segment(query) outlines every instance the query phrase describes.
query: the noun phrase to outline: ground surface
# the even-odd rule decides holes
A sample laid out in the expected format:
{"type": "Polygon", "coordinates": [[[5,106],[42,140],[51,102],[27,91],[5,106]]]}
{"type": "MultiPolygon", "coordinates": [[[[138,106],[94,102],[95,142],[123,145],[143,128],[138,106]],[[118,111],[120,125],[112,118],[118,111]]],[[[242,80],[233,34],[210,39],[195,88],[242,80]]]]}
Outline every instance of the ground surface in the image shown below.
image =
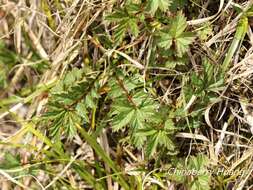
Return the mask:
{"type": "Polygon", "coordinates": [[[0,189],[114,189],[192,189],[252,189],[253,153],[252,137],[253,129],[252,79],[253,67],[253,42],[252,27],[253,9],[251,1],[157,0],[105,0],[98,1],[64,0],[18,1],[0,0],[0,189]]]}

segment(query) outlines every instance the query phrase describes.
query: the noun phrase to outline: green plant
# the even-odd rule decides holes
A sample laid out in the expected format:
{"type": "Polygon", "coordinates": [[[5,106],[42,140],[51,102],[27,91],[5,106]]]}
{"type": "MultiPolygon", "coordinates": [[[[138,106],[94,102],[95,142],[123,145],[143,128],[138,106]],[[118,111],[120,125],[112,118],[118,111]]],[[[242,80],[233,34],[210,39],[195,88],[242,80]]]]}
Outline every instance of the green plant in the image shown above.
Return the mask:
{"type": "Polygon", "coordinates": [[[187,26],[186,19],[182,14],[183,13],[178,13],[178,15],[170,21],[169,27],[167,27],[162,30],[161,31],[158,36],[159,36],[158,46],[165,49],[166,50],[171,50],[175,53],[177,57],[181,57],[186,53],[189,48],[189,45],[193,42],[194,38],[193,34],[188,32],[184,32],[187,26]]]}
{"type": "Polygon", "coordinates": [[[188,188],[192,190],[199,190],[210,189],[210,184],[209,186],[211,174],[208,169],[207,167],[209,163],[208,164],[208,159],[206,156],[202,155],[197,155],[199,156],[191,156],[187,161],[181,160],[180,161],[176,160],[175,159],[175,163],[174,168],[169,169],[169,173],[168,177],[171,179],[176,181],[182,184],[188,188]]]}
{"type": "Polygon", "coordinates": [[[147,0],[97,1],[43,1],[4,2],[0,9],[0,151],[0,182],[0,189],[12,188],[35,189],[173,189],[189,189],[193,190],[223,188],[251,188],[253,166],[251,162],[252,152],[251,148],[252,108],[250,98],[253,94],[252,70],[251,66],[252,52],[252,33],[249,26],[252,26],[252,1],[228,1],[147,0]],[[222,167],[233,174],[217,174],[208,172],[222,167]],[[247,169],[241,176],[233,170],[243,171],[247,169]]]}
{"type": "Polygon", "coordinates": [[[57,83],[55,87],[51,89],[50,98],[48,105],[48,111],[43,115],[44,120],[48,121],[52,121],[50,129],[50,135],[55,137],[56,135],[59,139],[61,135],[66,134],[69,138],[73,137],[76,133],[76,124],[82,125],[85,121],[85,123],[90,123],[88,115],[88,110],[96,108],[96,100],[100,97],[98,91],[99,85],[96,80],[97,74],[93,75],[88,75],[86,76],[84,70],[74,69],[67,74],[64,78],[57,83]]]}
{"type": "Polygon", "coordinates": [[[7,87],[7,83],[8,73],[13,66],[18,63],[19,59],[18,55],[14,52],[8,49],[2,40],[0,40],[0,89],[2,89],[7,87]]]}

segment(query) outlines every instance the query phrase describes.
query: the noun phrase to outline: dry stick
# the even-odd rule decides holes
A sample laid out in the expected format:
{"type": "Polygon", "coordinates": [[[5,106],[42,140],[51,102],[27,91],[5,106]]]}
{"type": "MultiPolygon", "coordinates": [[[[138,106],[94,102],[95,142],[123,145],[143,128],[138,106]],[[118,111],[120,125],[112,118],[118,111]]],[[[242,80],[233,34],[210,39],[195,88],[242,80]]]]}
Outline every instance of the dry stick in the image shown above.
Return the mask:
{"type": "MultiPolygon", "coordinates": [[[[71,38],[67,39],[67,42],[63,42],[63,43],[68,45],[68,47],[66,51],[62,51],[62,46],[59,45],[57,49],[56,51],[55,49],[55,55],[58,55],[54,57],[53,56],[53,61],[52,65],[53,67],[52,72],[50,71],[46,72],[43,80],[47,80],[49,76],[50,77],[54,77],[57,73],[61,65],[61,62],[66,59],[69,54],[73,51],[81,44],[81,40],[85,37],[87,29],[94,21],[99,15],[103,9],[102,7],[101,9],[97,11],[94,15],[87,23],[83,30],[83,33],[78,41],[73,45],[72,46],[74,39],[73,41],[73,37],[69,37],[71,38]],[[58,54],[57,52],[58,50],[58,54]]],[[[73,53],[69,60],[66,61],[66,63],[68,63],[72,61],[78,54],[78,52],[73,52],[73,53]]],[[[77,28],[74,33],[75,35],[78,30],[79,30],[78,26],[77,28]]],[[[80,14],[81,10],[81,8],[79,11],[80,14]]],[[[65,67],[63,68],[66,68],[66,64],[65,67]]],[[[78,24],[79,28],[80,26],[78,24]]],[[[63,70],[64,72],[64,69],[63,70]]]]}
{"type": "Polygon", "coordinates": [[[163,96],[162,101],[165,101],[166,99],[166,103],[169,103],[168,95],[172,93],[171,91],[170,93],[171,89],[171,88],[175,79],[177,78],[175,77],[174,76],[169,86],[163,96]]]}
{"type": "MultiPolygon", "coordinates": [[[[80,14],[81,11],[84,5],[84,1],[81,5],[80,9],[79,9],[77,14],[74,19],[74,21],[70,24],[69,25],[68,30],[64,33],[64,37],[61,38],[61,42],[58,46],[54,52],[52,56],[53,63],[52,64],[52,69],[44,74],[42,81],[48,80],[48,78],[54,77],[57,73],[62,61],[66,59],[70,52],[77,47],[80,43],[79,41],[75,44],[72,47],[73,41],[74,43],[73,36],[68,37],[72,28],[75,23],[75,22],[80,14]]],[[[65,20],[69,19],[69,17],[74,8],[78,4],[79,0],[73,2],[72,7],[65,17],[66,18],[65,20]]],[[[62,22],[56,31],[62,26],[65,22],[62,22]]],[[[65,24],[68,25],[68,24],[69,23],[65,24]]]]}
{"type": "Polygon", "coordinates": [[[192,95],[191,99],[189,101],[186,106],[185,105],[184,111],[187,111],[196,100],[197,98],[197,96],[193,95],[192,95]]]}
{"type": "MultiPolygon", "coordinates": [[[[243,136],[237,134],[232,132],[229,132],[225,130],[219,130],[214,128],[211,123],[209,119],[209,112],[213,105],[219,102],[219,101],[214,103],[210,105],[209,105],[205,112],[205,120],[208,126],[214,131],[221,133],[223,135],[230,135],[238,137],[244,139],[248,141],[248,139],[243,136]]],[[[210,148],[210,153],[213,153],[209,156],[211,156],[216,163],[217,161],[217,153],[216,155],[212,147],[208,147],[210,148]]],[[[218,147],[217,149],[216,147],[216,153],[217,151],[218,147]]]]}
{"type": "Polygon", "coordinates": [[[205,18],[197,19],[189,21],[187,21],[187,24],[190,25],[197,25],[208,22],[209,21],[213,19],[215,20],[218,19],[221,12],[226,10],[230,4],[231,4],[232,0],[230,0],[227,4],[225,8],[223,8],[224,4],[224,0],[220,0],[219,8],[217,13],[211,16],[205,18]]]}
{"type": "Polygon", "coordinates": [[[215,146],[215,155],[218,156],[221,148],[222,148],[222,144],[225,136],[225,131],[227,130],[228,124],[229,123],[225,122],[222,129],[222,133],[221,133],[218,141],[215,146]]]}
{"type": "Polygon", "coordinates": [[[205,142],[210,142],[210,141],[206,136],[197,134],[187,133],[182,132],[178,132],[176,135],[176,137],[183,138],[196,139],[194,140],[198,139],[196,140],[201,140],[205,142]]]}
{"type": "Polygon", "coordinates": [[[232,72],[236,69],[238,69],[238,67],[241,67],[249,61],[251,61],[252,58],[253,60],[253,54],[250,54],[250,55],[246,57],[238,63],[232,67],[229,71],[229,73],[234,73],[232,72]]]}
{"type": "Polygon", "coordinates": [[[124,53],[117,50],[111,50],[114,52],[120,55],[125,58],[132,63],[133,63],[134,66],[140,69],[144,69],[144,66],[137,61],[131,58],[131,57],[124,53]]]}
{"type": "Polygon", "coordinates": [[[137,159],[136,156],[130,151],[125,147],[123,147],[124,151],[136,162],[138,161],[138,157],[137,159]]]}
{"type": "MultiPolygon", "coordinates": [[[[66,43],[64,40],[67,36],[65,35],[65,37],[61,37],[62,41],[62,42],[55,51],[55,55],[57,56],[52,57],[53,61],[52,64],[52,68],[51,70],[46,72],[43,76],[41,82],[46,81],[51,78],[55,76],[58,72],[61,65],[65,65],[62,70],[61,74],[61,76],[67,67],[67,64],[73,60],[77,56],[79,52],[75,51],[76,48],[81,44],[80,41],[82,40],[77,41],[74,45],[72,45],[74,41],[72,36],[69,39],[68,38],[66,43]],[[62,43],[63,44],[67,44],[68,46],[67,50],[66,51],[62,51],[63,47],[62,43]],[[69,56],[69,59],[65,61],[64,60],[69,56]],[[70,57],[69,54],[72,52],[73,52],[70,57]],[[58,50],[58,54],[57,52],[58,50]]],[[[88,28],[97,17],[101,11],[102,9],[98,11],[97,11],[95,15],[90,19],[86,25],[83,33],[80,39],[83,39],[86,33],[87,28],[88,28]]],[[[82,7],[80,8],[78,13],[75,19],[77,19],[80,13],[84,4],[85,3],[82,3],[82,7]]],[[[76,33],[80,26],[78,25],[77,29],[74,31],[74,35],[76,33]]],[[[73,21],[71,26],[75,25],[73,21]]],[[[67,34],[70,32],[70,28],[67,33],[66,34],[67,34]]]]}
{"type": "MultiPolygon", "coordinates": [[[[17,22],[14,27],[14,42],[17,53],[20,54],[21,52],[21,24],[22,20],[21,17],[22,19],[21,14],[21,10],[18,10],[16,14],[18,16],[14,18],[18,18],[16,22],[17,22]]],[[[24,2],[20,1],[17,6],[21,6],[21,4],[24,4],[22,3],[24,2]]]]}
{"type": "Polygon", "coordinates": [[[196,62],[191,52],[189,51],[191,50],[187,51],[188,57],[189,57],[192,64],[193,68],[196,74],[197,72],[198,74],[198,67],[196,62]]]}
{"type": "Polygon", "coordinates": [[[205,3],[202,7],[202,9],[200,13],[199,14],[198,19],[202,19],[201,18],[204,14],[205,11],[207,11],[207,8],[210,2],[210,0],[206,0],[208,1],[206,2],[205,3]]]}
{"type": "Polygon", "coordinates": [[[30,188],[24,185],[15,179],[3,170],[1,168],[0,170],[0,175],[2,175],[9,180],[15,184],[16,184],[23,188],[27,190],[30,190],[30,188]]]}
{"type": "Polygon", "coordinates": [[[150,60],[151,53],[152,49],[153,40],[152,36],[150,36],[147,43],[146,48],[148,49],[146,57],[145,61],[144,59],[145,63],[144,62],[145,66],[143,73],[144,87],[144,91],[146,87],[146,75],[148,68],[150,60]]]}
{"type": "Polygon", "coordinates": [[[136,67],[142,70],[143,68],[144,70],[144,66],[137,61],[133,59],[128,55],[120,51],[116,50],[108,50],[103,47],[100,43],[96,41],[89,35],[88,34],[88,39],[104,53],[105,53],[109,56],[112,56],[110,55],[114,52],[120,55],[126,59],[130,62],[136,67]]]}
{"type": "Polygon", "coordinates": [[[249,103],[245,100],[241,98],[240,99],[240,104],[244,114],[244,118],[245,118],[247,124],[250,126],[250,130],[253,135],[253,118],[252,114],[248,109],[249,103]]]}
{"type": "Polygon", "coordinates": [[[19,103],[17,104],[10,109],[8,109],[10,110],[3,113],[0,115],[0,119],[1,119],[8,115],[9,113],[14,112],[15,112],[23,106],[23,103],[19,103]]]}
{"type": "Polygon", "coordinates": [[[147,37],[141,45],[141,49],[140,47],[139,54],[137,60],[140,61],[141,60],[146,48],[146,45],[148,40],[147,37]]]}
{"type": "MultiPolygon", "coordinates": [[[[67,12],[63,19],[62,20],[62,21],[58,26],[56,30],[56,33],[61,32],[59,31],[71,16],[71,15],[75,9],[75,8],[80,0],[74,0],[76,1],[71,1],[73,2],[70,8],[67,8],[69,9],[65,12],[67,12]]],[[[69,29],[71,29],[70,26],[69,29]]],[[[84,0],[83,3],[85,2],[84,0]]]]}
{"type": "Polygon", "coordinates": [[[248,174],[246,176],[242,175],[241,178],[242,179],[239,184],[237,188],[236,186],[236,190],[242,190],[249,177],[251,176],[253,169],[253,164],[252,162],[248,170],[248,174]]]}
{"type": "Polygon", "coordinates": [[[46,60],[49,60],[49,56],[48,55],[42,46],[39,42],[39,39],[37,37],[29,27],[27,23],[25,21],[23,24],[25,30],[28,34],[29,38],[30,36],[31,42],[32,42],[34,47],[38,52],[38,53],[40,56],[42,58],[46,60]]]}
{"type": "MultiPolygon", "coordinates": [[[[73,27],[77,21],[77,20],[80,15],[85,3],[85,1],[83,1],[79,9],[77,14],[73,20],[67,32],[66,33],[66,37],[69,35],[73,27]]],[[[74,5],[76,6],[79,1],[80,0],[75,1],[77,2],[73,2],[77,4],[74,5]]],[[[75,32],[74,35],[72,36],[75,36],[75,32]]]]}
{"type": "MultiPolygon", "coordinates": [[[[242,14],[241,12],[236,18],[221,31],[210,39],[209,41],[205,43],[206,47],[210,47],[211,45],[217,41],[217,39],[229,33],[230,32],[234,32],[239,19],[241,18],[242,14]]],[[[253,1],[251,0],[250,0],[245,7],[244,10],[245,12],[253,3],[253,1]]]]}
{"type": "Polygon", "coordinates": [[[80,154],[76,154],[64,168],[50,183],[44,188],[45,190],[49,188],[51,186],[62,176],[63,176],[63,175],[68,169],[71,165],[76,159],[79,155],[80,154]]]}
{"type": "Polygon", "coordinates": [[[7,190],[11,189],[11,185],[8,180],[2,179],[0,178],[1,183],[2,181],[1,186],[1,190],[7,190]]]}
{"type": "MultiPolygon", "coordinates": [[[[22,107],[23,107],[23,105],[30,101],[34,98],[40,95],[39,93],[35,91],[35,92],[25,98],[21,99],[21,102],[13,106],[7,111],[3,113],[0,115],[0,119],[1,119],[9,114],[9,113],[14,112],[15,112],[22,107]]],[[[46,90],[50,88],[55,84],[56,80],[55,78],[50,81],[48,81],[45,85],[44,83],[44,88],[42,85],[41,90],[41,91],[39,89],[39,92],[44,92],[46,90]]]]}
{"type": "MultiPolygon", "coordinates": [[[[251,27],[248,27],[247,35],[248,35],[250,41],[251,47],[252,45],[253,46],[253,33],[251,29],[251,27]]],[[[250,48],[251,49],[253,47],[250,48]]],[[[246,54],[247,56],[247,53],[246,54]]]]}
{"type": "Polygon", "coordinates": [[[253,148],[250,149],[244,152],[241,158],[234,163],[232,165],[228,171],[229,173],[233,171],[236,167],[246,160],[253,156],[253,148]]]}
{"type": "Polygon", "coordinates": [[[125,45],[122,46],[117,49],[118,51],[125,50],[129,48],[133,47],[143,41],[143,40],[145,36],[145,34],[144,34],[141,36],[137,39],[135,39],[137,40],[129,44],[125,45]]]}

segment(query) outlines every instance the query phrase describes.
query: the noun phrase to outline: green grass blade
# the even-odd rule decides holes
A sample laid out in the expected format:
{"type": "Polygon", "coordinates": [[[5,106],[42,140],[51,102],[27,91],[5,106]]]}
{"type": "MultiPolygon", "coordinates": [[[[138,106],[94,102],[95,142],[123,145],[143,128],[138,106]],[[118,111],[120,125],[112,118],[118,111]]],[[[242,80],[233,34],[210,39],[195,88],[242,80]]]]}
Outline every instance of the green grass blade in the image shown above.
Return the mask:
{"type": "MultiPolygon", "coordinates": [[[[109,158],[101,147],[96,141],[96,139],[95,139],[83,129],[78,125],[77,127],[79,131],[83,137],[87,142],[95,151],[112,170],[116,173],[120,173],[120,171],[113,161],[109,158]]],[[[126,190],[130,189],[128,185],[121,174],[119,174],[117,179],[120,185],[126,190]]]]}
{"type": "Polygon", "coordinates": [[[248,25],[248,18],[244,16],[244,17],[240,18],[242,19],[240,20],[236,30],[235,36],[229,49],[225,59],[222,65],[222,74],[224,74],[228,69],[232,59],[236,51],[239,46],[240,43],[244,38],[247,31],[248,25]]]}

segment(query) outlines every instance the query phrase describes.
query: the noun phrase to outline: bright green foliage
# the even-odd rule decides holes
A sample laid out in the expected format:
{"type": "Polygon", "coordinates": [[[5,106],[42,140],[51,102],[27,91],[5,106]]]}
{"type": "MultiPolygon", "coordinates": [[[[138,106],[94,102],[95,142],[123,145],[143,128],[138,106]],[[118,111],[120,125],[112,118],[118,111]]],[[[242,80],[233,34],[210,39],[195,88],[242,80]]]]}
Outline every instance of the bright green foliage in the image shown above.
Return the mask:
{"type": "Polygon", "coordinates": [[[37,175],[38,167],[36,166],[31,166],[24,169],[22,166],[21,158],[20,155],[15,155],[9,152],[6,152],[3,158],[1,158],[0,165],[0,170],[6,171],[7,172],[9,171],[11,175],[11,176],[16,177],[23,175],[37,175]],[[11,171],[13,172],[10,172],[11,171]]]}
{"type": "Polygon", "coordinates": [[[175,145],[173,141],[173,135],[177,129],[176,128],[173,121],[172,120],[169,111],[169,107],[168,107],[162,106],[164,107],[160,107],[156,114],[153,116],[152,121],[151,121],[149,126],[143,129],[141,129],[137,132],[137,136],[142,137],[146,137],[146,156],[151,157],[157,152],[158,148],[173,152],[175,149],[175,145]]]}
{"type": "Polygon", "coordinates": [[[200,39],[201,40],[206,41],[210,35],[211,36],[213,33],[213,31],[211,23],[207,22],[203,27],[202,29],[197,32],[198,36],[200,39]]]}
{"type": "Polygon", "coordinates": [[[240,46],[247,32],[248,26],[249,26],[248,22],[248,18],[246,16],[242,16],[242,17],[238,23],[238,24],[234,38],[226,56],[222,64],[222,74],[228,70],[229,66],[234,55],[236,51],[240,46]]]}
{"type": "MultiPolygon", "coordinates": [[[[187,126],[191,128],[195,128],[200,127],[201,120],[204,114],[203,110],[205,110],[207,106],[217,100],[218,96],[218,92],[224,90],[224,79],[219,76],[218,74],[220,70],[216,65],[211,63],[205,58],[203,58],[203,65],[202,72],[196,74],[195,71],[191,72],[189,76],[185,76],[184,80],[185,80],[183,88],[181,90],[181,95],[177,100],[185,103],[181,105],[182,111],[190,101],[194,94],[196,98],[194,102],[192,102],[191,106],[190,113],[188,113],[187,122],[187,126]]],[[[183,113],[179,113],[179,115],[181,114],[183,113]]]]}
{"type": "Polygon", "coordinates": [[[182,57],[187,50],[189,49],[189,45],[193,42],[194,38],[195,37],[191,34],[193,33],[185,32],[185,30],[187,26],[186,19],[182,14],[183,13],[179,13],[174,19],[172,19],[169,27],[161,31],[159,35],[159,40],[158,45],[163,48],[166,49],[171,49],[171,48],[175,50],[176,54],[178,57],[182,57]]]}
{"type": "Polygon", "coordinates": [[[18,56],[13,52],[8,49],[7,48],[4,43],[0,40],[0,89],[5,88],[7,85],[7,76],[10,69],[13,66],[18,62],[18,56]]]}
{"type": "Polygon", "coordinates": [[[21,159],[19,155],[15,156],[12,154],[8,152],[6,152],[4,156],[4,159],[1,161],[0,166],[1,169],[9,169],[19,167],[21,166],[21,162],[20,158],[21,159]]]}
{"type": "MultiPolygon", "coordinates": [[[[139,148],[143,146],[145,141],[147,141],[146,149],[146,153],[148,157],[153,156],[156,151],[158,147],[163,147],[169,150],[174,150],[175,146],[171,139],[171,134],[173,134],[175,129],[174,124],[171,119],[167,119],[167,109],[160,109],[156,101],[152,97],[151,95],[146,92],[142,89],[136,89],[138,86],[138,82],[137,78],[133,77],[134,80],[122,80],[118,78],[112,84],[113,91],[118,92],[119,96],[115,97],[110,114],[113,118],[112,123],[112,127],[114,131],[125,129],[129,127],[129,133],[131,137],[132,141],[131,141],[135,146],[139,148]]],[[[139,83],[140,86],[140,80],[139,83]]]]}
{"type": "Polygon", "coordinates": [[[209,190],[210,188],[209,184],[210,180],[211,174],[208,170],[207,166],[209,165],[209,161],[208,159],[205,155],[199,154],[197,157],[191,156],[186,163],[182,160],[175,160],[174,171],[175,172],[170,172],[169,178],[183,184],[188,188],[192,190],[209,190]]]}
{"type": "Polygon", "coordinates": [[[127,92],[130,92],[135,89],[143,86],[144,81],[142,76],[138,74],[133,75],[135,76],[128,77],[126,78],[122,72],[118,72],[117,75],[117,80],[115,77],[111,78],[109,82],[110,90],[108,93],[108,95],[113,99],[122,96],[126,93],[120,86],[119,84],[123,85],[125,85],[121,87],[124,87],[127,92]],[[119,83],[120,82],[122,83],[119,83]]]}
{"type": "Polygon", "coordinates": [[[208,99],[213,97],[215,92],[217,92],[224,89],[224,79],[219,77],[218,75],[219,69],[218,67],[211,63],[206,59],[204,59],[203,64],[203,72],[199,74],[198,74],[194,72],[191,73],[189,85],[185,85],[183,90],[188,96],[186,95],[188,101],[190,97],[191,99],[192,94],[193,94],[198,97],[199,97],[204,101],[208,101],[208,99]]]}
{"type": "Polygon", "coordinates": [[[100,96],[98,93],[98,88],[99,86],[96,80],[97,75],[86,75],[84,70],[74,69],[66,75],[63,80],[59,81],[57,85],[51,90],[49,100],[48,106],[48,110],[43,116],[45,120],[51,121],[50,130],[50,136],[57,136],[62,134],[61,132],[65,133],[69,138],[73,137],[76,133],[76,124],[82,125],[82,123],[89,123],[89,118],[88,113],[89,113],[88,109],[93,109],[96,105],[96,101],[100,96]]]}
{"type": "Polygon", "coordinates": [[[168,10],[169,7],[171,3],[171,0],[148,0],[148,9],[150,12],[150,13],[154,15],[157,10],[160,9],[161,11],[165,11],[168,10]]]}
{"type": "Polygon", "coordinates": [[[0,88],[5,88],[7,85],[7,75],[6,77],[7,70],[4,65],[5,64],[0,64],[0,88]]]}
{"type": "Polygon", "coordinates": [[[208,166],[208,160],[206,156],[202,155],[198,155],[198,156],[190,158],[187,167],[188,169],[193,171],[194,170],[198,171],[196,178],[190,182],[190,181],[188,182],[191,189],[194,190],[206,190],[210,189],[209,185],[210,173],[208,173],[206,166],[208,166]]]}
{"type": "Polygon", "coordinates": [[[123,39],[128,31],[129,28],[131,32],[135,37],[138,36],[139,32],[138,22],[143,18],[143,15],[140,14],[140,6],[137,4],[129,4],[124,7],[124,9],[119,9],[110,15],[107,16],[106,19],[112,22],[117,22],[118,24],[117,28],[115,29],[114,38],[116,44],[119,44],[123,39]]]}
{"type": "MultiPolygon", "coordinates": [[[[242,145],[246,143],[250,146],[251,135],[246,125],[250,116],[240,102],[242,97],[252,97],[252,73],[249,68],[252,51],[249,26],[252,25],[252,9],[247,2],[241,3],[237,1],[229,6],[229,0],[219,4],[213,1],[164,0],[78,1],[61,1],[57,0],[39,3],[33,16],[37,18],[39,14],[44,15],[42,23],[35,19],[24,18],[20,20],[17,15],[23,18],[26,14],[11,14],[7,6],[2,6],[0,10],[4,26],[0,32],[6,46],[0,40],[0,111],[1,123],[0,129],[1,147],[21,149],[32,153],[21,157],[7,153],[0,160],[0,173],[7,174],[21,184],[27,184],[22,175],[32,175],[31,171],[42,170],[45,179],[27,177],[32,189],[40,189],[40,181],[43,189],[78,189],[82,188],[97,189],[174,189],[207,190],[218,186],[224,190],[223,184],[229,185],[232,178],[234,188],[240,185],[239,176],[213,175],[207,172],[208,167],[213,167],[205,155],[209,155],[210,151],[206,147],[208,141],[218,143],[224,124],[228,124],[227,131],[221,154],[216,159],[212,159],[226,168],[231,164],[232,168],[244,170],[245,165],[252,169],[250,159],[243,159],[242,163],[235,165],[247,149],[245,146],[231,146],[235,141],[242,145]],[[168,174],[165,167],[178,169],[173,173],[168,174]],[[226,32],[226,24],[233,26],[231,31],[226,32]],[[228,72],[232,62],[239,62],[228,72]],[[210,123],[216,130],[209,130],[210,123]],[[220,7],[229,7],[225,12],[220,7]],[[19,131],[13,131],[9,124],[19,131]],[[49,57],[46,61],[39,57],[49,57]],[[22,25],[14,26],[16,21],[22,25]],[[216,10],[220,16],[214,16],[216,10]],[[185,170],[185,174],[176,174],[185,170]],[[15,47],[19,53],[14,52],[15,47]],[[235,133],[239,135],[229,135],[235,133]]],[[[37,3],[31,5],[25,1],[29,9],[37,3]]],[[[10,188],[17,189],[12,183],[10,188]]],[[[248,181],[253,177],[249,176],[248,181]]]]}
{"type": "Polygon", "coordinates": [[[121,95],[114,99],[114,101],[112,105],[112,109],[110,115],[113,116],[112,126],[115,132],[128,126],[130,127],[129,134],[132,134],[133,142],[137,147],[142,146],[145,139],[145,137],[136,136],[136,132],[137,130],[145,128],[156,113],[158,106],[158,104],[154,101],[152,97],[142,89],[134,91],[134,93],[132,96],[130,89],[133,89],[134,83],[131,84],[130,81],[127,81],[126,84],[121,79],[117,78],[116,81],[118,85],[117,89],[113,83],[111,84],[115,89],[121,95]]]}
{"type": "Polygon", "coordinates": [[[154,155],[157,151],[158,147],[160,148],[164,148],[170,151],[174,151],[175,147],[174,143],[172,140],[172,135],[175,131],[175,129],[173,121],[171,119],[167,119],[165,122],[161,121],[156,122],[144,129],[137,131],[137,136],[142,137],[147,137],[146,153],[148,157],[150,157],[154,155]]]}

